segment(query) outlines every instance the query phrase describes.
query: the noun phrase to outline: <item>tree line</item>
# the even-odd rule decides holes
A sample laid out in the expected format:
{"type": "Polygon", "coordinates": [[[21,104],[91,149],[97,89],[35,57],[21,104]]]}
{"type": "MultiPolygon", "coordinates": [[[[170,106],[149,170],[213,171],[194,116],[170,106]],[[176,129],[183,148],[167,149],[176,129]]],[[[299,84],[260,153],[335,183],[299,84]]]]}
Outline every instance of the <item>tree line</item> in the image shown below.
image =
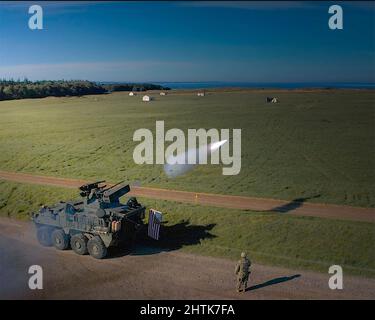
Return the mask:
{"type": "Polygon", "coordinates": [[[82,80],[65,80],[51,81],[47,80],[43,81],[29,81],[28,79],[20,80],[0,80],[0,100],[8,100],[30,98],[42,98],[50,96],[60,97],[69,96],[79,96],[95,94],[102,94],[117,91],[135,91],[158,90],[167,90],[170,88],[165,88],[161,86],[152,84],[103,84],[82,80]]]}
{"type": "Polygon", "coordinates": [[[128,83],[126,84],[104,84],[103,86],[105,87],[108,92],[119,91],[137,91],[158,90],[170,90],[170,88],[161,86],[162,85],[157,85],[149,83],[143,83],[139,84],[133,83],[128,83]]]}

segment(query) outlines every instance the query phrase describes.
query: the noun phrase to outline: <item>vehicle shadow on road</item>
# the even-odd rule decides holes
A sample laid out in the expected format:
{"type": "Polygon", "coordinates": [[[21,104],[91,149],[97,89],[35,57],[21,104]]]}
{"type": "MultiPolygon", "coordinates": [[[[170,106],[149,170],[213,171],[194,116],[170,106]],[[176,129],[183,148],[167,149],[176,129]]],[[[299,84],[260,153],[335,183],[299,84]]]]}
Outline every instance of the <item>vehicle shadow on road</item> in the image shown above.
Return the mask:
{"type": "Polygon", "coordinates": [[[122,256],[130,254],[133,255],[147,255],[156,254],[162,252],[177,250],[185,246],[194,245],[199,244],[202,240],[217,237],[209,232],[214,228],[216,224],[200,225],[192,225],[189,220],[185,220],[173,225],[165,225],[167,221],[161,226],[160,233],[160,240],[155,240],[148,237],[146,228],[138,236],[135,244],[131,250],[127,249],[128,250],[114,249],[108,258],[122,256]]]}
{"type": "Polygon", "coordinates": [[[251,291],[269,286],[285,282],[301,277],[300,273],[295,275],[286,277],[278,277],[260,284],[252,286],[246,289],[246,291],[251,291]]]}
{"type": "Polygon", "coordinates": [[[305,202],[312,199],[318,198],[321,196],[320,194],[309,197],[299,198],[294,199],[288,203],[285,204],[271,209],[270,211],[282,213],[286,213],[294,210],[302,206],[304,202],[305,202]]]}

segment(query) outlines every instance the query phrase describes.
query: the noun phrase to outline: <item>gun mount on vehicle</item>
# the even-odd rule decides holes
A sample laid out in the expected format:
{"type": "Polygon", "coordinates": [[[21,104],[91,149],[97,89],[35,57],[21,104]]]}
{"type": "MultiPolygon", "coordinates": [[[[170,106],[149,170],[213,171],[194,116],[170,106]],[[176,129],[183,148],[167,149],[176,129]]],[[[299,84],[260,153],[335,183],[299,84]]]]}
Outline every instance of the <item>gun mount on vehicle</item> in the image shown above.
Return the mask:
{"type": "Polygon", "coordinates": [[[62,201],[50,207],[44,206],[36,213],[32,213],[32,219],[36,226],[37,230],[37,238],[41,245],[48,246],[54,245],[58,250],[66,250],[69,246],[78,254],[83,255],[88,253],[95,258],[102,259],[107,255],[107,248],[114,246],[121,246],[127,243],[132,243],[135,239],[137,232],[141,229],[145,215],[145,207],[140,204],[135,197],[129,198],[125,205],[120,203],[120,198],[130,191],[129,185],[122,182],[110,187],[102,184],[106,181],[99,181],[92,183],[86,184],[79,187],[80,194],[83,199],[78,201],[62,201]]]}

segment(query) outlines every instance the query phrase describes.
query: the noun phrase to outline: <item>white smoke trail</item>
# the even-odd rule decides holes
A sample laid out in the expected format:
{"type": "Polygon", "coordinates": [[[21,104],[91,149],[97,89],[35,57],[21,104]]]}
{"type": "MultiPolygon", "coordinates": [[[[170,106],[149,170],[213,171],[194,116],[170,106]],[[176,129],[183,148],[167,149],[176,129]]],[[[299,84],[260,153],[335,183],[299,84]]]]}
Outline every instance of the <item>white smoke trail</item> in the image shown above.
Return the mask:
{"type": "Polygon", "coordinates": [[[195,165],[200,163],[200,156],[206,152],[207,156],[218,150],[221,146],[227,142],[227,140],[223,140],[206,145],[196,149],[189,149],[185,152],[175,155],[177,156],[171,155],[168,157],[167,162],[164,166],[164,170],[168,177],[173,178],[185,174],[193,169],[195,165]],[[187,163],[187,160],[195,156],[196,158],[195,164],[191,164],[187,163]]]}

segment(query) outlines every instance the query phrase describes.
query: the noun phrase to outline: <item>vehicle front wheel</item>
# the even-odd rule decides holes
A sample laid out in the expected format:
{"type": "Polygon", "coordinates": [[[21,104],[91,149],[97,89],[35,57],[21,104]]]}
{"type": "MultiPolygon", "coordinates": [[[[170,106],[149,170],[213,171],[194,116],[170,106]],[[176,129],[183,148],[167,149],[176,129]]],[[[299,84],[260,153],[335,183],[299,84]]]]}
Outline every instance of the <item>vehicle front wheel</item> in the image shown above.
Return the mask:
{"type": "Polygon", "coordinates": [[[80,255],[84,255],[88,253],[88,249],[87,246],[88,240],[86,236],[82,234],[77,234],[71,237],[71,247],[75,253],[76,253],[80,255]]]}
{"type": "Polygon", "coordinates": [[[42,226],[37,229],[37,238],[39,243],[43,246],[52,246],[51,236],[51,232],[50,228],[45,226],[42,226]]]}
{"type": "Polygon", "coordinates": [[[101,259],[105,257],[107,254],[107,249],[104,244],[102,240],[98,237],[95,237],[89,240],[87,245],[89,254],[93,257],[97,259],[101,259]]]}
{"type": "Polygon", "coordinates": [[[64,231],[60,229],[58,229],[52,232],[52,242],[56,249],[63,250],[67,249],[69,245],[69,235],[66,235],[64,231]]]}

